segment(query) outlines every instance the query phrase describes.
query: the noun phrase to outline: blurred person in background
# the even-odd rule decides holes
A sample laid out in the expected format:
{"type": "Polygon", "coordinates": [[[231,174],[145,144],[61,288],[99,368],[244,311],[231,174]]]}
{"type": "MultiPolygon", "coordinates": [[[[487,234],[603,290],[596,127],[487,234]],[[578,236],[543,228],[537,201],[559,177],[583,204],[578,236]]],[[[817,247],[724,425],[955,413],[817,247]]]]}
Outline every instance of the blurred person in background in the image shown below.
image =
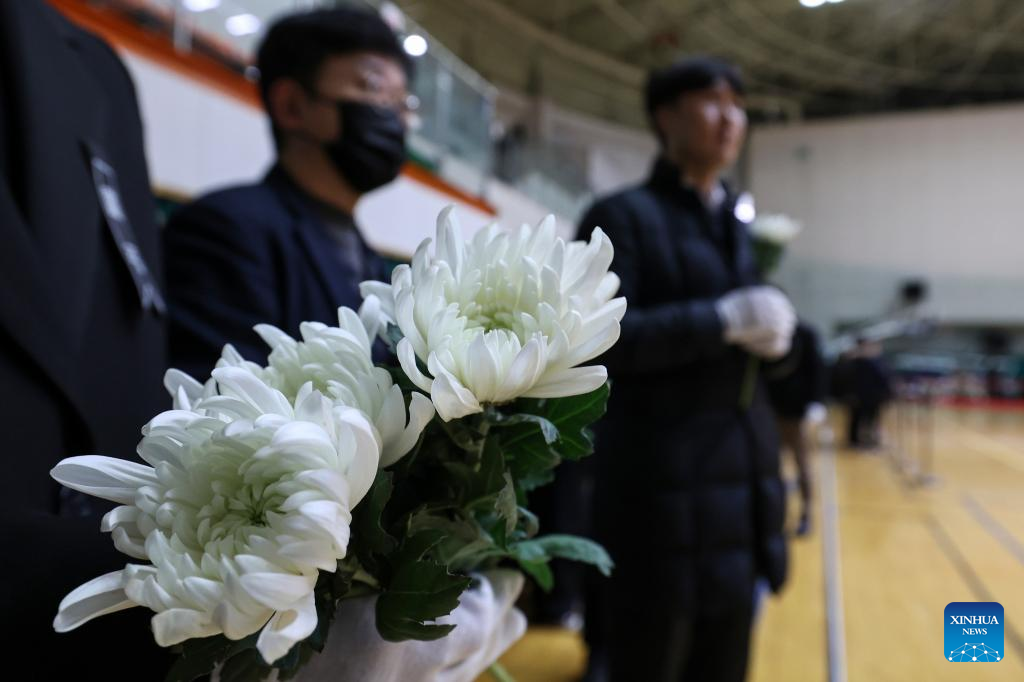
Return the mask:
{"type": "Polygon", "coordinates": [[[747,127],[741,76],[733,66],[713,58],[692,58],[651,73],[646,89],[646,111],[662,148],[649,179],[641,185],[598,201],[581,220],[578,238],[587,238],[596,226],[607,232],[615,248],[612,270],[621,278],[620,292],[629,302],[619,343],[603,358],[614,384],[607,416],[598,426],[593,504],[596,533],[617,562],[611,581],[586,601],[587,636],[592,649],[588,679],[713,682],[745,679],[757,583],[763,578],[776,591],[785,579],[784,490],[779,471],[779,447],[774,417],[760,380],[749,405],[740,405],[750,356],[774,360],[787,354],[796,318],[791,305],[780,291],[760,284],[746,228],[735,216],[735,194],[720,178],[740,153],[747,127]]]}
{"type": "Polygon", "coordinates": [[[877,449],[881,443],[880,417],[882,409],[891,399],[893,394],[891,375],[882,358],[882,348],[880,344],[859,338],[856,348],[848,360],[847,374],[849,383],[847,397],[850,414],[849,429],[849,445],[853,448],[865,450],[877,449]]]}
{"type": "Polygon", "coordinates": [[[134,86],[122,62],[102,40],[72,24],[42,0],[0,1],[0,399],[4,423],[5,490],[0,500],[0,606],[8,675],[19,679],[132,681],[158,678],[170,666],[170,656],[154,643],[147,613],[139,608],[112,614],[72,632],[59,634],[53,629],[58,606],[65,595],[92,578],[123,568],[131,559],[117,551],[109,535],[100,532],[100,517],[113,506],[60,487],[48,474],[65,456],[97,454],[134,459],[141,426],[170,403],[162,384],[166,353],[159,243],[134,86]]]}
{"type": "Polygon", "coordinates": [[[798,537],[807,535],[811,530],[813,489],[810,458],[812,450],[811,441],[814,428],[823,422],[826,414],[824,405],[827,379],[826,370],[820,348],[819,335],[810,325],[800,322],[794,334],[793,346],[795,350],[782,362],[768,368],[766,375],[769,397],[777,417],[782,446],[793,454],[801,503],[798,523],[795,533],[798,537]]]}
{"type": "Polygon", "coordinates": [[[338,306],[359,307],[358,283],[368,279],[389,279],[381,259],[368,249],[352,217],[359,197],[396,179],[405,158],[405,137],[411,63],[392,30],[376,12],[351,6],[288,15],[271,26],[257,52],[261,94],[272,129],[277,153],[276,164],[260,183],[213,192],[172,215],[165,233],[170,312],[170,348],[172,365],[201,378],[211,370],[225,343],[231,343],[247,360],[264,361],[268,350],[251,328],[260,323],[271,324],[296,337],[303,321],[336,323],[338,306]]]}

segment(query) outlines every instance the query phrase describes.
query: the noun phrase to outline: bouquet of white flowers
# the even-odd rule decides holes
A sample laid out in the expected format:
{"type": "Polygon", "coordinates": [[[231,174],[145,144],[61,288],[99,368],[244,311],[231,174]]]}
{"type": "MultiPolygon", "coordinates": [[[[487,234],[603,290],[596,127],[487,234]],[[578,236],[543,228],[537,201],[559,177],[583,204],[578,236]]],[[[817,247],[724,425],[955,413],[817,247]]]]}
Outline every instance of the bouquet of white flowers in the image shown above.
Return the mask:
{"type": "Polygon", "coordinates": [[[410,264],[395,268],[390,283],[366,282],[360,312],[340,308],[338,327],[306,322],[298,340],[269,325],[256,328],[271,349],[265,366],[246,361],[229,345],[205,384],[172,369],[164,378],[174,406],[145,425],[137,453],[146,464],[94,455],[65,458],[51,475],[65,486],[118,503],[100,524],[119,550],[137,561],[78,587],[62,601],[53,627],[66,632],[100,615],[140,605],[152,609],[155,641],[181,653],[167,680],[192,680],[218,667],[222,679],[263,679],[274,669],[287,680],[324,647],[328,629],[340,599],[376,594],[376,627],[390,641],[443,638],[454,626],[435,623],[455,608],[474,571],[513,563],[548,590],[553,580],[547,563],[556,556],[590,562],[607,575],[612,563],[603,548],[578,536],[538,536],[538,520],[527,508],[527,493],[549,481],[560,460],[581,458],[593,450],[588,426],[603,414],[608,394],[605,368],[585,365],[616,343],[626,302],[617,297],[610,240],[598,229],[588,244],[557,239],[553,219],[508,233],[489,226],[464,243],[449,209],[439,216],[435,250],[424,240],[410,264]],[[374,366],[370,351],[378,334],[396,353],[400,366],[374,366]]]}

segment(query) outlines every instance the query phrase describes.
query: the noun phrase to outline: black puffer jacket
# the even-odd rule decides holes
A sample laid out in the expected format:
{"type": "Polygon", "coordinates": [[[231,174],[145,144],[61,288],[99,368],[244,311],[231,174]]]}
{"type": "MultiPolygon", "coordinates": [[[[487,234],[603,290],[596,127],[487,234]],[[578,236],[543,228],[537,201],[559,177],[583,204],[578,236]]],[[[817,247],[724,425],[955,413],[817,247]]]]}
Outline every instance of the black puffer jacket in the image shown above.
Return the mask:
{"type": "Polygon", "coordinates": [[[666,600],[662,604],[678,610],[724,611],[749,607],[756,576],[764,576],[776,591],[786,578],[786,551],[783,535],[784,493],[779,474],[777,433],[764,389],[759,384],[750,410],[738,409],[749,356],[723,342],[723,330],[714,308],[715,300],[732,289],[758,283],[746,229],[734,216],[734,198],[728,197],[718,216],[711,216],[695,193],[681,186],[677,169],[662,159],[647,183],[598,201],[580,222],[580,238],[587,238],[598,225],[610,236],[616,250],[612,269],[621,279],[620,293],[629,300],[620,341],[604,358],[614,384],[608,413],[597,429],[595,508],[596,533],[617,561],[613,590],[617,597],[666,600]]]}

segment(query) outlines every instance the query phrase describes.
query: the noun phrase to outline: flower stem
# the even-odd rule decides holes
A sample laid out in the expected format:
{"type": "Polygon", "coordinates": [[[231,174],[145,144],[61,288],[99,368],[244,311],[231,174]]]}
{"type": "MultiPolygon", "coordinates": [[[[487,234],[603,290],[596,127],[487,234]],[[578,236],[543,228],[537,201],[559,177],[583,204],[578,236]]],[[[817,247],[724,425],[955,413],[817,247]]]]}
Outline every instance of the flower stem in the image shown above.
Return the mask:
{"type": "Polygon", "coordinates": [[[352,578],[353,582],[360,582],[369,586],[375,589],[380,589],[380,584],[376,578],[361,567],[358,567],[352,578]]]}
{"type": "Polygon", "coordinates": [[[760,364],[759,358],[753,355],[748,355],[744,378],[739,399],[739,407],[744,410],[748,410],[752,405],[755,393],[760,364]]]}
{"type": "Polygon", "coordinates": [[[488,669],[488,671],[497,682],[515,682],[515,680],[503,665],[495,661],[488,669]]]}

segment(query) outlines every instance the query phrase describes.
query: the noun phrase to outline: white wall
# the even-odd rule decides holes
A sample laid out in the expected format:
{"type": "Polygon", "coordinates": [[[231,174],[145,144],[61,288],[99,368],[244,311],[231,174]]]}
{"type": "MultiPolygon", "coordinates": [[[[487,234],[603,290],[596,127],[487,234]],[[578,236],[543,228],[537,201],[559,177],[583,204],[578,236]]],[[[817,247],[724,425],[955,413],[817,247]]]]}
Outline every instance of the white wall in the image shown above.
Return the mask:
{"type": "Polygon", "coordinates": [[[784,212],[805,223],[804,233],[792,244],[777,279],[788,289],[804,315],[828,329],[837,321],[869,317],[883,311],[893,301],[899,281],[922,276],[932,285],[932,309],[949,322],[1019,322],[1024,320],[1024,136],[1024,106],[1000,106],[852,119],[756,129],[751,136],[748,177],[760,212],[784,212]]]}
{"type": "Polygon", "coordinates": [[[221,186],[250,181],[265,172],[273,157],[272,141],[262,111],[147,59],[122,50],[122,56],[135,82],[144,126],[146,151],[152,183],[158,189],[190,196],[221,186]]]}
{"type": "Polygon", "coordinates": [[[369,244],[378,251],[400,259],[408,258],[424,238],[434,236],[437,215],[448,205],[454,204],[458,206],[456,213],[465,237],[493,221],[494,217],[470,205],[459,202],[450,195],[424,185],[406,176],[400,176],[395,182],[367,195],[357,206],[356,218],[362,233],[369,244]]]}

